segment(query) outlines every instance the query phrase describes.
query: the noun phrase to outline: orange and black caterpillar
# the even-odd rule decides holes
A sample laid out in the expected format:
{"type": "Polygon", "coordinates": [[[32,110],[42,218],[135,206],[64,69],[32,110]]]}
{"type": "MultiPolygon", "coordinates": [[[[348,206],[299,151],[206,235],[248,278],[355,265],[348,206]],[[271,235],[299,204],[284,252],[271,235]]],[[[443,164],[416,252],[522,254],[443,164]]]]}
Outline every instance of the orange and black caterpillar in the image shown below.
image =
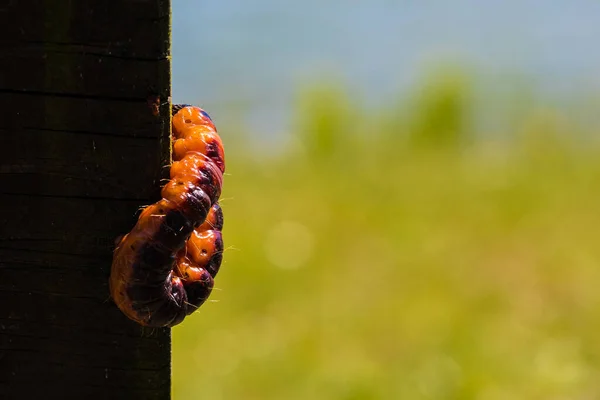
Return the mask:
{"type": "Polygon", "coordinates": [[[218,202],[221,192],[223,175],[225,168],[223,145],[210,116],[201,108],[185,105],[173,106],[172,130],[173,134],[173,162],[170,169],[170,180],[161,190],[162,199],[144,209],[133,229],[119,241],[114,253],[109,283],[111,296],[119,308],[126,316],[144,326],[157,327],[173,326],[180,323],[203,304],[209,296],[222,261],[223,243],[221,232],[223,225],[223,215],[218,202]]]}

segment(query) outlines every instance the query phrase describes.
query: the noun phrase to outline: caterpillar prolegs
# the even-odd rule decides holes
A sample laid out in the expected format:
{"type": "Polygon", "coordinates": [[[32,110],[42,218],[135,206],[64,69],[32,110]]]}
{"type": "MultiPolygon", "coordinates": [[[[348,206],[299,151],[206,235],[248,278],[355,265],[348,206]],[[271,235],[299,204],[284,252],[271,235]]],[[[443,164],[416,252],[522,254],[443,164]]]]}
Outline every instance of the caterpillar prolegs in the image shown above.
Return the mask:
{"type": "Polygon", "coordinates": [[[172,132],[173,136],[173,162],[170,169],[170,180],[161,190],[162,199],[144,209],[132,230],[119,241],[114,253],[109,283],[111,296],[119,308],[126,316],[144,326],[156,327],[175,326],[204,303],[212,291],[214,280],[222,261],[223,243],[221,233],[223,225],[223,214],[218,202],[220,195],[225,167],[223,145],[214,125],[207,113],[200,108],[186,105],[173,106],[172,132]]]}

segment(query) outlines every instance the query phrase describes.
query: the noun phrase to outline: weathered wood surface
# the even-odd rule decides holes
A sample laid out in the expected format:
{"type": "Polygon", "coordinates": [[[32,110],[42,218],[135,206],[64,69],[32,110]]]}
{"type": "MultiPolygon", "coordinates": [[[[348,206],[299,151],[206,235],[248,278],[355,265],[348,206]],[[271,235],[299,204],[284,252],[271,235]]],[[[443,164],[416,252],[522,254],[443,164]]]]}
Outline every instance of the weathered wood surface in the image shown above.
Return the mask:
{"type": "Polygon", "coordinates": [[[132,227],[139,206],[153,202],[158,196],[158,185],[168,153],[170,74],[169,42],[170,0],[64,0],[58,1],[0,0],[0,257],[0,399],[170,399],[170,330],[144,329],[126,319],[109,299],[108,282],[114,239],[132,227]],[[151,93],[159,94],[164,103],[158,117],[152,115],[146,100],[151,93]]]}

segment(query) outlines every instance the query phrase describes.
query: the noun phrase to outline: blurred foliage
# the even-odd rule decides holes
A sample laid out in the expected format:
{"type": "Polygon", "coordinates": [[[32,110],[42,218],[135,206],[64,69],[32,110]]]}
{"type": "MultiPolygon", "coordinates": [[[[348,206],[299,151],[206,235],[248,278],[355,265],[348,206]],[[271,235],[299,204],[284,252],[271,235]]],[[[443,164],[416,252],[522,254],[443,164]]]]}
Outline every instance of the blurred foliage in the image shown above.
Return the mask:
{"type": "Polygon", "coordinates": [[[600,247],[597,242],[600,223],[600,148],[574,130],[566,115],[550,108],[537,108],[534,101],[505,136],[473,136],[474,84],[457,70],[433,74],[394,109],[366,112],[341,87],[328,83],[305,88],[298,97],[293,136],[288,148],[267,157],[224,134],[228,165],[222,204],[225,212],[226,257],[210,301],[173,331],[173,390],[175,399],[482,399],[600,399],[600,339],[596,336],[600,326],[600,247]]]}
{"type": "Polygon", "coordinates": [[[446,67],[428,73],[409,99],[410,140],[416,145],[427,146],[456,146],[465,140],[469,131],[468,118],[472,111],[469,107],[473,104],[472,97],[472,83],[469,78],[461,69],[446,67]]]}
{"type": "Polygon", "coordinates": [[[360,109],[356,103],[352,104],[351,98],[341,83],[333,80],[308,84],[301,87],[294,109],[294,133],[305,150],[311,157],[310,161],[321,162],[338,158],[347,152],[347,146],[352,145],[354,136],[355,121],[361,118],[360,109]]]}

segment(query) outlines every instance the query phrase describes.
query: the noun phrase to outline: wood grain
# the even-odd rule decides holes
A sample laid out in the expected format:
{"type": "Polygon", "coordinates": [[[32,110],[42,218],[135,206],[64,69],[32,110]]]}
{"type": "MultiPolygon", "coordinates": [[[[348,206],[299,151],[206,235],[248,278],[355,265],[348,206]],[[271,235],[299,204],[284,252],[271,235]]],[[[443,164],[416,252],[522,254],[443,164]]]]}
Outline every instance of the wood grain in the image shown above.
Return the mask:
{"type": "Polygon", "coordinates": [[[169,159],[170,33],[170,0],[72,0],[56,1],[10,0],[0,2],[0,110],[0,306],[0,399],[170,399],[170,329],[144,329],[124,317],[109,298],[108,281],[115,237],[131,229],[139,207],[154,202],[159,196],[159,185],[169,159]],[[159,117],[153,116],[146,100],[150,94],[159,94],[162,104],[159,117]]]}

